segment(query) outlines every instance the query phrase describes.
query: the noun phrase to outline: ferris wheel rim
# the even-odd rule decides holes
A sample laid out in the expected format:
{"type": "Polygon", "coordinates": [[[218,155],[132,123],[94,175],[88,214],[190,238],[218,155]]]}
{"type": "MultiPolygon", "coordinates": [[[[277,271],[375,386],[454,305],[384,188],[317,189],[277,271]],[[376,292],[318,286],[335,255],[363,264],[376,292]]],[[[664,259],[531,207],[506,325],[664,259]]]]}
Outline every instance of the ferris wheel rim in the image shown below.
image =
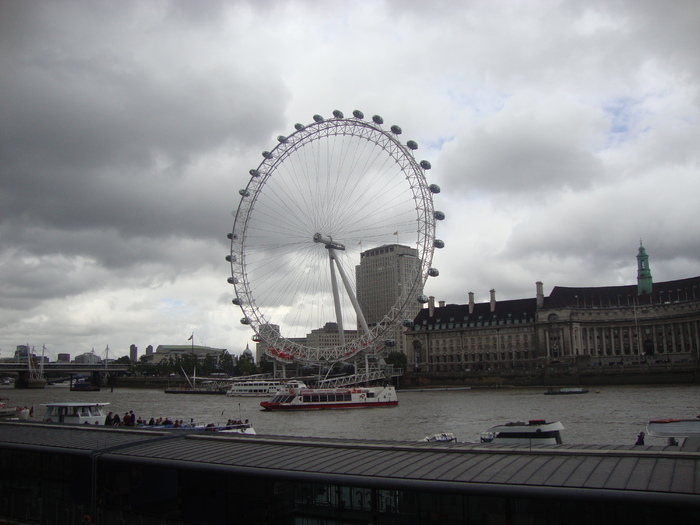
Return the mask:
{"type": "Polygon", "coordinates": [[[305,126],[297,124],[295,132],[287,136],[280,135],[274,148],[263,153],[263,159],[255,170],[250,170],[251,178],[241,193],[240,203],[236,211],[232,234],[230,259],[232,276],[229,282],[234,286],[239,305],[244,314],[243,322],[250,325],[257,337],[271,344],[270,339],[275,339],[274,346],[278,351],[276,358],[282,360],[316,362],[343,361],[353,358],[359,351],[371,351],[375,348],[377,339],[395,324],[411,299],[416,300],[416,292],[424,286],[432,264],[435,233],[435,216],[431,193],[425,175],[426,168],[417,161],[407,143],[403,144],[399,141],[393,127],[388,132],[375,122],[366,121],[361,118],[346,118],[340,115],[330,119],[316,118],[313,123],[305,126]],[[264,188],[279,168],[292,154],[316,141],[335,136],[348,136],[372,143],[395,161],[409,186],[416,206],[416,249],[419,256],[418,272],[408,293],[397,300],[391,310],[368,333],[362,334],[344,344],[321,348],[308,346],[279,335],[263,334],[263,328],[272,324],[256,303],[254,290],[250,283],[246,268],[246,239],[255,206],[264,188]]]}

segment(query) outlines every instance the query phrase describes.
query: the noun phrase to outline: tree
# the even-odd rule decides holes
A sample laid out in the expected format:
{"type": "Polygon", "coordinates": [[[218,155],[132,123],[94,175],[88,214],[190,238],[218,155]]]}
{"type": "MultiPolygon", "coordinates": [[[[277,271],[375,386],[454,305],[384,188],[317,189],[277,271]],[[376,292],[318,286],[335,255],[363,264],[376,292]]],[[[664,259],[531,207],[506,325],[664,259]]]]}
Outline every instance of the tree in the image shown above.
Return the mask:
{"type": "Polygon", "coordinates": [[[235,374],[235,369],[236,365],[235,361],[233,357],[227,350],[223,350],[219,359],[219,367],[220,371],[227,374],[231,376],[235,374]]]}
{"type": "Polygon", "coordinates": [[[236,371],[236,375],[241,375],[241,376],[254,374],[256,371],[255,365],[252,356],[249,354],[244,352],[237,360],[236,371]]]}

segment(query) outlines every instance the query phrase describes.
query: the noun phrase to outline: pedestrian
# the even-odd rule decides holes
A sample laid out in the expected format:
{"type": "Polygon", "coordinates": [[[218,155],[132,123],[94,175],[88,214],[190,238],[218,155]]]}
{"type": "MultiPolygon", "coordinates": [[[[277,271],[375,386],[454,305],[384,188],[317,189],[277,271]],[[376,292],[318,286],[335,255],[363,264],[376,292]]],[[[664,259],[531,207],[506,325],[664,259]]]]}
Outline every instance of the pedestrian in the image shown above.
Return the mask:
{"type": "Polygon", "coordinates": [[[644,432],[640,432],[637,437],[637,439],[635,445],[642,445],[646,444],[644,442],[645,434],[644,432]]]}

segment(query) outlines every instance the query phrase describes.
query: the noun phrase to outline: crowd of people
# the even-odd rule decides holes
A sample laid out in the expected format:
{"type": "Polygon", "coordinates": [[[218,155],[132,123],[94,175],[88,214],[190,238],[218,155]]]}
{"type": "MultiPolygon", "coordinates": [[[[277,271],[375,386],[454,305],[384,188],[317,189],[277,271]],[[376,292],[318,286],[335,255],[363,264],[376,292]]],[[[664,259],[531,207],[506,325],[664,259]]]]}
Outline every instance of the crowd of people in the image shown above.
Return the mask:
{"type": "MultiPolygon", "coordinates": [[[[136,417],[133,411],[127,411],[122,418],[116,413],[110,411],[106,417],[104,425],[108,426],[141,427],[152,427],[156,426],[178,428],[194,428],[197,426],[192,418],[188,423],[181,419],[172,420],[167,417],[162,417],[156,418],[152,417],[148,420],[136,417]]],[[[245,421],[229,419],[226,424],[227,427],[244,424],[249,425],[247,418],[245,421]]],[[[206,427],[217,427],[212,422],[206,427]]]]}

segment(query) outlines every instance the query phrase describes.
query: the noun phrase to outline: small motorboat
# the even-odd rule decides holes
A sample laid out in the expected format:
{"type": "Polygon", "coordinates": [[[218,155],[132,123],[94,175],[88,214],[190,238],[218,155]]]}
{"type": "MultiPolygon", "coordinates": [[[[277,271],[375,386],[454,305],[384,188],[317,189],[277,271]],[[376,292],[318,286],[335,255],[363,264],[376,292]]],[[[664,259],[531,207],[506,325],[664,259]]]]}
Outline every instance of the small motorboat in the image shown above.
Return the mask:
{"type": "Polygon", "coordinates": [[[669,445],[678,445],[678,439],[681,439],[680,448],[687,448],[700,449],[700,416],[695,419],[675,419],[653,420],[649,421],[647,425],[647,434],[652,437],[666,438],[669,445]]]}
{"type": "Polygon", "coordinates": [[[0,398],[0,419],[7,420],[27,420],[30,416],[30,411],[27,407],[13,406],[8,406],[7,399],[0,398]]]}
{"type": "Polygon", "coordinates": [[[551,387],[543,394],[548,395],[565,395],[580,394],[584,394],[590,391],[582,387],[551,387]]]}
{"type": "Polygon", "coordinates": [[[442,443],[453,442],[457,442],[456,436],[452,433],[448,433],[444,432],[442,433],[438,433],[431,436],[427,436],[421,440],[421,442],[442,443]]]}

